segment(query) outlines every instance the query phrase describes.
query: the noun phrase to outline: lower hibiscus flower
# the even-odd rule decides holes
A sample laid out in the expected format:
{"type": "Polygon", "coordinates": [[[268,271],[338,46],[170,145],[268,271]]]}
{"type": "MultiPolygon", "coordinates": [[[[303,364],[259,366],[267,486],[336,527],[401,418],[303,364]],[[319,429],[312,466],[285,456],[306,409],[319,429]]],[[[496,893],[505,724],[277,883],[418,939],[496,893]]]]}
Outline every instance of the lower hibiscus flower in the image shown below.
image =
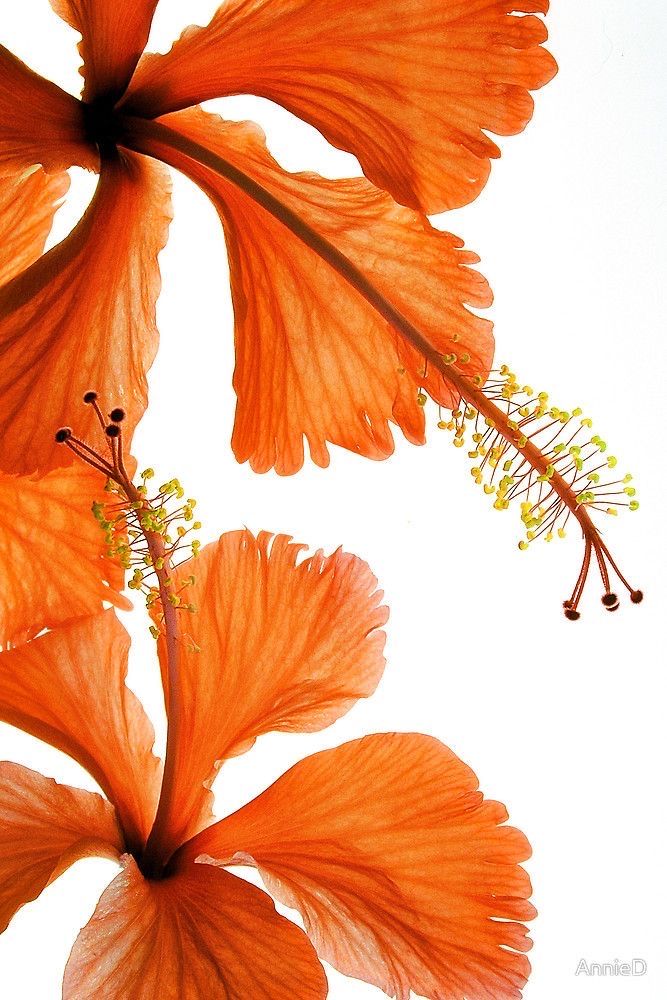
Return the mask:
{"type": "MultiPolygon", "coordinates": [[[[220,822],[212,819],[210,783],[224,761],[249,750],[259,736],[272,730],[318,732],[373,692],[382,674],[386,612],[376,580],[365,562],[341,551],[299,559],[303,547],[282,536],[234,531],[201,549],[191,540],[194,501],[185,500],[178,481],[167,482],[149,499],[150,469],[137,487],[124,471],[120,410],[107,428],[109,457],[86,452],[88,461],[110,477],[108,502],[93,505],[113,553],[132,571],[131,588],[146,593],[160,658],[169,727],[164,765],[153,755],[154,730],[140,703],[125,685],[129,640],[113,609],[73,619],[0,655],[0,718],[44,739],[79,761],[95,778],[106,797],[61,785],[17,764],[0,763],[0,927],[77,859],[94,854],[117,859],[122,867],[73,947],[63,982],[65,1000],[198,1000],[202,998],[304,1000],[327,997],[327,981],[319,959],[402,1000],[414,993],[435,1000],[504,1000],[519,998],[529,973],[526,921],[534,916],[529,878],[520,865],[531,853],[524,835],[508,826],[505,807],[482,797],[475,774],[440,742],[422,734],[378,734],[303,759],[255,800],[220,822]],[[272,896],[301,913],[305,931],[277,913],[268,895],[225,868],[245,865],[257,868],[272,896]],[[192,555],[176,567],[185,544],[192,555]]],[[[58,439],[83,456],[85,448],[67,428],[58,439]]]]}

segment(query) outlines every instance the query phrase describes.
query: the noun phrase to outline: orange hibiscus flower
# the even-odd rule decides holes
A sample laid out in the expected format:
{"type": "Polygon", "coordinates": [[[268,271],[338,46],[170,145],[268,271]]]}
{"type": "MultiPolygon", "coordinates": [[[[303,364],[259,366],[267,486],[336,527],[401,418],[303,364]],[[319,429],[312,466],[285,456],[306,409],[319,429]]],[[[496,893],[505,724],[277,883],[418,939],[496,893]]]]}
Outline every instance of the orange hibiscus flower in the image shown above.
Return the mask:
{"type": "MultiPolygon", "coordinates": [[[[0,763],[0,926],[4,929],[14,913],[80,857],[95,855],[117,859],[122,867],[74,946],[63,980],[65,1000],[134,1000],[262,997],[307,1000],[327,997],[327,982],[318,957],[402,1000],[411,992],[437,1000],[519,998],[529,972],[525,922],[534,916],[529,878],[519,864],[531,853],[524,835],[505,824],[507,812],[501,804],[483,799],[473,772],[436,739],[414,734],[377,734],[304,759],[247,806],[218,823],[212,819],[210,783],[223,761],[248,751],[259,736],[272,730],[313,732],[327,727],[375,689],[384,668],[382,627],[388,616],[374,577],[364,562],[340,551],[299,561],[302,548],[283,536],[230,532],[175,569],[172,562],[192,520],[192,500],[170,513],[167,497],[180,497],[180,485],[167,482],[150,501],[146,484],[136,488],[124,474],[118,423],[110,443],[114,495],[97,514],[115,550],[134,566],[133,589],[146,589],[159,647],[168,722],[165,767],[153,756],[154,731],[140,703],[125,685],[129,639],[112,609],[78,619],[0,654],[0,717],[70,754],[92,774],[107,797],[60,785],[17,764],[0,763]],[[268,895],[224,869],[237,865],[256,866],[273,896],[301,912],[308,936],[276,912],[268,895]]],[[[80,450],[66,431],[58,437],[80,450]]]]}
{"type": "Polygon", "coordinates": [[[562,533],[569,517],[578,520],[585,544],[581,571],[565,612],[574,619],[590,564],[599,565],[607,608],[619,606],[609,580],[615,565],[589,513],[636,504],[625,481],[599,474],[598,443],[572,414],[552,408],[500,371],[486,382],[493,355],[491,324],[470,310],[491,304],[491,291],[470,265],[479,260],[455,237],[432,228],[423,213],[463,205],[479,192],[499,151],[487,134],[520,132],[533,113],[530,91],[547,83],[557,66],[543,47],[548,0],[470,2],[425,0],[406,6],[383,0],[354,0],[340,7],[327,0],[228,0],[206,28],[189,29],[165,56],[141,56],[158,0],[51,0],[56,10],[81,34],[85,84],[81,102],[40,77],[0,47],[0,227],[10,228],[19,247],[14,272],[0,289],[0,398],[4,424],[0,442],[0,470],[27,473],[50,470],[65,459],[55,448],[50,429],[65,422],[82,393],[92,386],[125,408],[127,438],[146,407],[146,374],[157,348],[154,308],[159,286],[157,255],[166,240],[170,209],[165,163],[185,173],[208,194],[220,214],[228,244],[235,314],[237,411],[232,444],[237,457],[260,471],[296,472],[304,462],[304,437],[315,463],[327,465],[329,442],[379,460],[393,451],[392,422],[414,443],[424,442],[426,396],[455,411],[451,421],[441,420],[462,446],[466,424],[474,420],[473,473],[491,494],[500,510],[518,496],[529,541],[562,533]],[[240,92],[271,98],[311,123],[335,144],[355,154],[369,179],[330,181],[314,174],[287,174],[270,156],[257,126],[222,121],[196,107],[199,101],[240,92]],[[56,200],[64,193],[63,171],[74,163],[101,172],[96,195],[80,223],[62,243],[38,258],[56,200]]]}
{"type": "MultiPolygon", "coordinates": [[[[169,183],[161,159],[185,173],[204,189],[220,212],[229,248],[236,319],[238,409],[233,441],[236,454],[259,471],[295,472],[302,464],[304,435],[316,463],[328,462],[327,441],[377,459],[392,452],[391,421],[416,443],[423,440],[425,419],[417,398],[425,361],[386,314],[387,305],[404,314],[440,353],[469,353],[468,373],[486,373],[492,356],[491,326],[467,309],[490,304],[489,286],[468,265],[478,260],[453,236],[433,230],[420,213],[463,205],[477,195],[499,150],[483,129],[505,135],[522,130],[533,112],[529,90],[545,84],[555,73],[555,62],[542,47],[547,0],[462,5],[459,0],[422,0],[406,9],[384,0],[347,3],[342,11],[325,0],[226,2],[206,29],[189,29],[166,56],[142,56],[158,0],[52,0],[52,5],[82,36],[84,88],[81,102],[36,74],[0,46],[0,210],[0,227],[29,230],[33,238],[0,291],[0,401],[6,421],[0,444],[0,467],[10,472],[44,470],[62,462],[49,430],[66,422],[75,402],[91,385],[126,408],[128,436],[146,406],[146,374],[158,347],[153,307],[160,287],[156,256],[168,237],[169,183]],[[270,157],[257,126],[229,123],[194,108],[204,99],[242,91],[276,100],[320,129],[331,141],[357,155],[370,180],[329,181],[311,174],[289,175],[270,157]],[[99,187],[87,213],[69,237],[38,260],[55,201],[64,191],[63,171],[75,164],[100,172],[99,187]]],[[[431,377],[428,390],[445,405],[459,395],[456,386],[431,377]]]]}

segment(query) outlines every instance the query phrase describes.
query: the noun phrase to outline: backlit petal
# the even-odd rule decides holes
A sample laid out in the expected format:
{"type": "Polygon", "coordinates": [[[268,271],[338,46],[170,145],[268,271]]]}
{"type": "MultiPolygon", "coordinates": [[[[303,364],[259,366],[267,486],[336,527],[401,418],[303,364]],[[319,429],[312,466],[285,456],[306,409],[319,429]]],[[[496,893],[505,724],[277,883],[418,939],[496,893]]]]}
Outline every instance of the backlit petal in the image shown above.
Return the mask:
{"type": "MultiPolygon", "coordinates": [[[[327,465],[328,441],[377,460],[394,450],[389,421],[397,423],[411,442],[423,443],[425,418],[416,396],[422,384],[445,406],[455,398],[439,378],[424,377],[424,361],[355,289],[291,230],[242,191],[209,169],[161,144],[155,151],[197,181],[216,203],[226,229],[236,321],[237,362],[234,380],[238,403],[233,445],[237,458],[261,473],[274,466],[279,474],[292,474],[304,464],[304,435],[316,464],[327,465]]],[[[494,350],[490,324],[467,309],[489,305],[492,297],[486,281],[468,266],[480,258],[462,250],[458,238],[431,228],[427,221],[362,179],[331,181],[312,174],[286,174],[268,153],[260,130],[249,124],[227,123],[197,110],[167,117],[163,123],[232,163],[277,199],[304,224],[329,243],[363,273],[379,293],[421,331],[441,353],[468,352],[470,374],[487,371],[494,350]]]]}
{"type": "Polygon", "coordinates": [[[408,1000],[411,991],[430,1000],[518,1000],[530,970],[524,954],[530,947],[522,921],[533,917],[530,881],[519,863],[529,857],[530,847],[521,832],[503,825],[508,815],[501,803],[483,800],[475,774],[444,746],[426,735],[374,735],[313,756],[299,763],[258,798],[232,816],[201,833],[183,852],[183,859],[199,856],[256,865],[273,893],[284,902],[299,909],[319,954],[344,973],[377,985],[392,997],[408,1000]]]}
{"type": "Polygon", "coordinates": [[[0,178],[0,285],[4,284],[29,266],[42,254],[45,242],[51,230],[54,215],[69,187],[69,176],[65,173],[59,173],[49,176],[39,168],[28,174],[18,174],[0,178]]]}
{"type": "Polygon", "coordinates": [[[23,171],[40,163],[48,173],[61,171],[73,165],[96,169],[99,161],[96,149],[85,140],[81,105],[76,99],[31,70],[0,44],[0,176],[23,171]]]}
{"type": "Polygon", "coordinates": [[[532,15],[548,11],[548,0],[418,0],[407,4],[389,0],[348,0],[340,5],[327,0],[227,0],[206,29],[190,28],[166,56],[145,56],[131,85],[127,107],[155,116],[227,94],[252,93],[275,101],[318,128],[335,145],[356,154],[368,178],[403,203],[430,213],[464,205],[475,197],[487,181],[491,159],[500,155],[499,149],[483,130],[505,136],[523,130],[533,113],[530,91],[547,83],[557,70],[553,58],[540,46],[548,36],[542,19],[532,15]]]}
{"type": "Polygon", "coordinates": [[[57,13],[83,36],[79,47],[84,63],[81,72],[85,79],[84,98],[90,102],[101,97],[110,100],[122,94],[146,45],[158,0],[51,0],[51,5],[57,13]]]}
{"type": "Polygon", "coordinates": [[[105,536],[90,512],[93,501],[103,499],[104,478],[85,466],[73,466],[67,469],[55,470],[43,477],[18,477],[0,474],[0,648],[19,643],[47,627],[52,628],[67,620],[100,611],[105,600],[123,608],[132,606],[120,592],[123,586],[123,572],[118,564],[106,557],[105,536]]]}
{"type": "Polygon", "coordinates": [[[99,427],[91,408],[82,406],[82,394],[91,389],[97,390],[105,407],[122,406],[128,414],[123,429],[128,440],[146,405],[146,374],[157,349],[155,306],[160,284],[157,254],[166,242],[170,197],[165,168],[138,155],[122,153],[118,159],[105,161],[96,195],[83,219],[66,239],[0,290],[0,406],[3,416],[3,433],[0,439],[0,468],[8,472],[44,471],[72,460],[69,451],[53,441],[56,428],[73,423],[79,435],[87,436],[93,444],[99,442],[99,427]]]}
{"type": "Polygon", "coordinates": [[[154,816],[160,781],[159,763],[152,753],[154,738],[153,728],[137,698],[125,685],[130,638],[112,611],[76,621],[0,655],[0,719],[18,727],[65,752],[84,766],[95,779],[116,807],[130,849],[143,842],[154,816]]]}
{"type": "Polygon", "coordinates": [[[124,848],[112,806],[99,795],[57,783],[29,769],[7,762],[0,762],[0,932],[4,931],[16,911],[26,903],[37,898],[44,888],[78,859],[90,856],[102,856],[117,859],[124,848]]]}
{"type": "Polygon", "coordinates": [[[276,913],[269,896],[242,880],[208,865],[193,865],[163,881],[146,882],[132,859],[127,857],[124,870],[103,894],[95,913],[76,941],[65,972],[62,1000],[228,1000],[323,1000],[327,994],[326,977],[307,938],[299,928],[276,913]]]}
{"type": "Polygon", "coordinates": [[[203,784],[211,781],[215,763],[247,750],[258,736],[272,730],[311,732],[321,730],[346,713],[358,699],[372,694],[384,669],[384,632],[378,631],[387,619],[376,579],[365,562],[340,550],[327,557],[320,552],[296,564],[304,546],[291,543],[288,537],[261,533],[256,540],[247,530],[224,534],[219,541],[203,548],[199,559],[187,563],[175,574],[179,583],[192,573],[196,583],[186,591],[186,599],[199,609],[185,621],[189,640],[184,646],[180,666],[183,709],[170,831],[175,846],[193,832],[202,809],[210,801],[203,784]],[[191,651],[194,642],[200,651],[191,651]]]}

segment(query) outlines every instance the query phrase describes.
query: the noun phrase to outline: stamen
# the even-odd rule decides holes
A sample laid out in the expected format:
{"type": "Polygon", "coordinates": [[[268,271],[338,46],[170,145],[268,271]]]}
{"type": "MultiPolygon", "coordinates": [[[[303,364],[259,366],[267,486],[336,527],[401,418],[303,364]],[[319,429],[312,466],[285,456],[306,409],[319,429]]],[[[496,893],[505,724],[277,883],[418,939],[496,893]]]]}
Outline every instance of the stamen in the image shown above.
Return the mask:
{"type": "Polygon", "coordinates": [[[148,498],[148,483],[154,476],[153,469],[145,469],[138,487],[128,476],[124,462],[122,429],[120,425],[125,415],[122,409],[116,408],[110,411],[111,424],[105,423],[95,393],[89,391],[83,400],[96,409],[110,458],[106,458],[85,442],[75,437],[70,427],[60,428],[55,439],[66,446],[80,459],[107,476],[106,492],[112,496],[106,501],[93,503],[92,512],[105,534],[108,557],[117,559],[123,568],[131,572],[128,588],[144,593],[153,624],[149,628],[154,639],[164,643],[168,681],[165,687],[168,705],[167,747],[161,792],[155,819],[143,853],[141,869],[152,877],[160,877],[174,849],[169,837],[169,818],[171,813],[177,752],[179,744],[181,681],[179,668],[181,644],[188,636],[182,632],[180,625],[182,613],[196,613],[196,606],[187,600],[187,592],[196,579],[191,574],[175,589],[173,574],[178,556],[197,557],[200,546],[198,539],[190,540],[191,533],[202,527],[194,518],[195,499],[187,499],[181,503],[185,493],[179,481],[174,479],[164,483],[154,497],[148,498]]]}
{"type": "MultiPolygon", "coordinates": [[[[591,437],[584,454],[570,451],[570,447],[582,448],[574,439],[556,440],[576,416],[557,409],[546,411],[547,394],[534,394],[531,388],[514,385],[499,397],[502,379],[511,374],[508,369],[492,373],[492,381],[485,386],[479,373],[471,376],[462,370],[471,360],[467,353],[442,354],[416,326],[378,290],[371,278],[292,208],[233,163],[161,123],[133,117],[118,118],[121,145],[141,153],[157,157],[181,170],[185,161],[193,161],[225,179],[258,204],[349,283],[403,339],[457,391],[474,415],[439,424],[455,430],[455,446],[462,448],[466,422],[482,415],[486,430],[475,432],[479,435],[475,457],[484,460],[472,470],[475,478],[495,499],[494,506],[503,511],[517,496],[524,496],[526,519],[538,522],[527,528],[527,539],[519,543],[523,549],[537,537],[563,537],[570,515],[579,521],[586,545],[580,585],[575,590],[571,611],[575,612],[588,574],[591,546],[601,567],[611,566],[627,588],[591,519],[591,513],[602,509],[613,515],[608,499],[597,494],[598,479],[581,480],[585,467],[590,478],[600,475],[588,462],[593,452],[605,453],[607,444],[591,437]],[[523,391],[525,397],[519,407],[513,405],[513,394],[523,391]],[[540,417],[540,428],[530,428],[531,416],[540,417]],[[500,463],[510,461],[510,467],[496,472],[500,463]],[[557,442],[563,448],[549,455],[557,442]],[[484,477],[489,467],[493,470],[485,484],[484,477]]],[[[631,511],[639,508],[636,500],[623,501],[631,511]]],[[[419,385],[425,376],[417,370],[414,374],[419,385]]],[[[422,389],[417,403],[424,402],[422,389]]],[[[629,588],[631,595],[641,593],[629,588]]],[[[455,333],[450,339],[457,342],[455,333]]]]}
{"type": "MultiPolygon", "coordinates": [[[[475,462],[471,471],[474,479],[493,500],[494,509],[506,510],[514,500],[519,502],[526,536],[519,541],[519,549],[526,550],[541,537],[547,542],[566,537],[566,524],[572,516],[580,523],[584,541],[583,561],[571,598],[564,602],[565,616],[571,620],[579,620],[578,609],[594,554],[604,590],[602,603],[607,611],[616,611],[621,603],[609,584],[612,571],[629,593],[632,603],[640,603],[644,594],[630,585],[617,566],[592,519],[594,511],[616,516],[621,507],[635,512],[639,507],[631,474],[620,478],[613,471],[617,465],[616,456],[607,456],[607,444],[598,434],[591,434],[592,422],[578,407],[568,412],[550,404],[548,394],[519,383],[514,373],[506,366],[493,370],[482,389],[455,367],[462,359],[456,358],[450,369],[450,379],[460,391],[465,405],[454,411],[449,422],[439,418],[438,427],[453,431],[455,447],[462,447],[466,438],[472,441],[468,456],[475,462]]],[[[442,359],[450,366],[450,355],[442,359]]]]}
{"type": "Polygon", "coordinates": [[[107,544],[107,556],[116,560],[132,574],[128,582],[129,589],[143,592],[154,623],[150,632],[158,637],[164,630],[164,603],[182,611],[194,612],[196,608],[184,599],[183,592],[189,584],[174,593],[170,583],[170,573],[186,558],[197,557],[201,543],[191,535],[202,527],[194,517],[195,499],[188,499],[180,505],[185,493],[179,481],[174,479],[164,483],[154,497],[149,498],[147,484],[154,476],[154,470],[149,468],[141,474],[141,484],[136,486],[127,474],[124,461],[122,427],[125,411],[119,407],[110,410],[111,423],[104,422],[96,393],[90,390],[83,401],[94,407],[99,415],[110,458],[106,458],[87,443],[76,437],[70,427],[59,428],[55,440],[65,445],[81,460],[107,477],[106,491],[117,499],[93,503],[93,514],[105,533],[107,544]],[[165,587],[159,586],[161,577],[165,587]]]}

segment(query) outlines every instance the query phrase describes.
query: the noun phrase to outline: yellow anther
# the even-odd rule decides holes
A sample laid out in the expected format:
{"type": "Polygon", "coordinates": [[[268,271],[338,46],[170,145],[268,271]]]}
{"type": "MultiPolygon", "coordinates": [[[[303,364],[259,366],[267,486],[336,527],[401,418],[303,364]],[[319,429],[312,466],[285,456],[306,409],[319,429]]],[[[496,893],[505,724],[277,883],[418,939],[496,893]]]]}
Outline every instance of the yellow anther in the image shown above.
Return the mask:
{"type": "Polygon", "coordinates": [[[593,424],[592,420],[589,418],[582,418],[581,421],[581,425],[588,428],[591,428],[593,424]]]}
{"type": "Polygon", "coordinates": [[[618,461],[616,457],[614,456],[609,456],[607,459],[607,464],[610,469],[612,469],[616,467],[618,461]]]}
{"type": "Polygon", "coordinates": [[[613,516],[618,516],[618,512],[617,508],[613,507],[609,507],[606,509],[606,513],[613,516]]]}
{"type": "Polygon", "coordinates": [[[454,439],[453,443],[455,447],[460,448],[464,445],[464,441],[463,439],[459,437],[454,439]]]}
{"type": "Polygon", "coordinates": [[[524,540],[520,540],[518,544],[518,548],[522,551],[526,551],[529,547],[529,543],[524,540]]]}
{"type": "Polygon", "coordinates": [[[417,401],[419,406],[424,407],[427,401],[427,397],[425,393],[419,392],[417,396],[417,401]]]}
{"type": "Polygon", "coordinates": [[[629,507],[630,512],[634,512],[638,510],[640,505],[638,501],[634,500],[630,502],[629,507]]]}
{"type": "Polygon", "coordinates": [[[447,422],[440,420],[437,424],[438,429],[442,430],[446,430],[450,428],[447,422]]]}
{"type": "Polygon", "coordinates": [[[564,539],[566,537],[566,533],[565,529],[561,527],[561,528],[558,529],[558,536],[560,539],[564,539]]]}
{"type": "Polygon", "coordinates": [[[484,487],[484,491],[486,495],[493,495],[496,491],[496,487],[490,484],[485,484],[484,487]]]}
{"type": "Polygon", "coordinates": [[[547,532],[545,535],[545,541],[549,543],[550,542],[552,542],[554,537],[553,532],[547,532]]]}

